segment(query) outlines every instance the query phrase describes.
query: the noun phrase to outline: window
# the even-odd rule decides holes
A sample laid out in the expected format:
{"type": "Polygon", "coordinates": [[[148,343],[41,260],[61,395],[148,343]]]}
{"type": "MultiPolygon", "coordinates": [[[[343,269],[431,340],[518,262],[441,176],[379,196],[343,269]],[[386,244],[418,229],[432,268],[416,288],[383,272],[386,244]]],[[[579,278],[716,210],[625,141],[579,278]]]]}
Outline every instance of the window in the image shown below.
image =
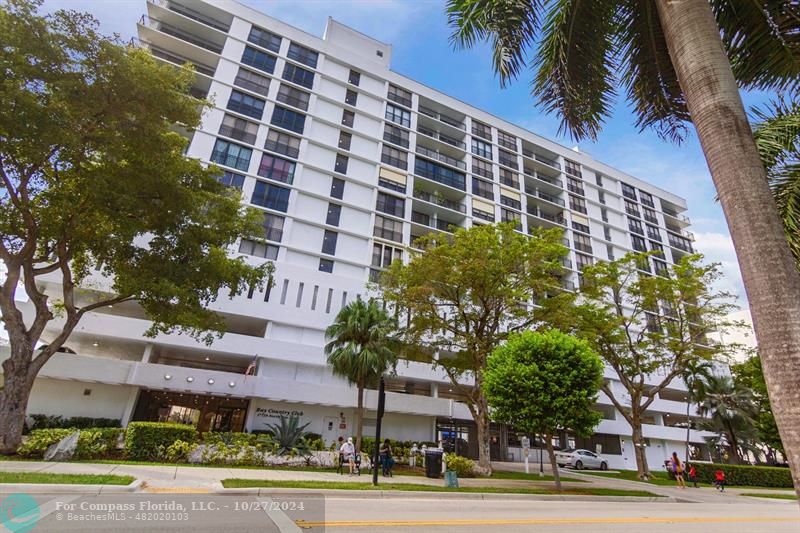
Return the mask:
{"type": "Polygon", "coordinates": [[[521,204],[520,200],[510,198],[501,194],[500,199],[500,204],[510,207],[514,209],[521,210],[521,204]]]}
{"type": "Polygon", "coordinates": [[[498,143],[499,145],[512,150],[515,151],[517,150],[517,141],[516,137],[507,133],[498,130],[498,143]]]}
{"type": "Polygon", "coordinates": [[[501,222],[514,222],[517,228],[517,229],[521,229],[521,215],[518,213],[501,207],[501,222]]]}
{"type": "Polygon", "coordinates": [[[331,185],[330,196],[337,199],[342,199],[345,185],[345,181],[339,178],[333,177],[331,185]]]}
{"type": "Polygon", "coordinates": [[[376,203],[376,210],[396,217],[403,218],[405,211],[405,200],[379,191],[376,203]]]}
{"type": "Polygon", "coordinates": [[[306,65],[312,68],[316,68],[318,59],[318,53],[296,43],[292,42],[289,47],[287,54],[288,58],[306,65]]]}
{"type": "Polygon", "coordinates": [[[281,37],[261,28],[253,26],[248,37],[248,41],[276,53],[279,52],[282,39],[281,37]]]}
{"type": "Polygon", "coordinates": [[[605,205],[606,203],[606,201],[604,191],[600,190],[602,191],[598,191],[598,199],[600,203],[605,205]]]}
{"type": "Polygon", "coordinates": [[[567,176],[566,180],[567,182],[567,188],[569,191],[583,196],[585,193],[582,181],[578,179],[571,177],[567,176]]]}
{"type": "Polygon", "coordinates": [[[342,206],[338,204],[329,203],[328,208],[326,219],[326,224],[334,226],[339,226],[340,221],[342,206]]]}
{"type": "Polygon", "coordinates": [[[472,172],[481,176],[493,179],[492,165],[488,162],[475,158],[473,158],[472,163],[472,172]]]}
{"type": "Polygon", "coordinates": [[[635,251],[642,252],[646,252],[647,250],[645,240],[641,237],[635,235],[631,235],[632,246],[635,251]]]}
{"type": "Polygon", "coordinates": [[[242,239],[239,248],[239,253],[275,260],[277,259],[279,247],[274,245],[248,239],[242,239]]]}
{"type": "MultiPolygon", "coordinates": [[[[333,273],[334,261],[327,259],[320,259],[319,266],[319,271],[329,273],[333,273]]],[[[331,293],[334,289],[330,289],[331,293]]]]}
{"type": "Polygon", "coordinates": [[[666,262],[659,259],[653,258],[654,273],[660,276],[664,276],[668,275],[669,270],[666,262]]]}
{"type": "Polygon", "coordinates": [[[233,90],[229,98],[227,109],[249,116],[256,119],[262,119],[265,101],[235,90],[233,90]]]}
{"type": "Polygon", "coordinates": [[[658,224],[658,220],[655,211],[647,207],[642,207],[642,210],[645,220],[654,224],[658,224]]]}
{"type": "Polygon", "coordinates": [[[575,249],[584,252],[591,254],[592,252],[592,246],[591,239],[589,236],[579,233],[573,231],[573,235],[574,245],[575,249]]]}
{"type": "Polygon", "coordinates": [[[339,149],[346,150],[350,150],[351,146],[352,136],[351,134],[343,131],[341,131],[339,136],[338,145],[339,149]]]}
{"type": "Polygon", "coordinates": [[[582,177],[580,166],[579,164],[570,160],[565,160],[565,173],[578,178],[582,177]]]}
{"type": "Polygon", "coordinates": [[[373,248],[373,252],[371,265],[380,268],[387,268],[393,261],[398,260],[402,261],[402,256],[403,252],[401,248],[379,243],[374,243],[373,248]]]}
{"type": "Polygon", "coordinates": [[[604,226],[604,237],[606,241],[612,241],[611,231],[609,226],[604,226]]]}
{"type": "Polygon", "coordinates": [[[285,63],[283,74],[283,79],[310,89],[313,87],[314,77],[314,72],[289,63],[285,63]]]}
{"type": "Polygon", "coordinates": [[[271,151],[275,152],[294,158],[298,158],[301,139],[276,130],[270,130],[265,143],[265,149],[271,151]]]}
{"type": "Polygon", "coordinates": [[[482,141],[478,139],[472,138],[472,153],[490,160],[492,159],[492,148],[491,144],[482,141]]]}
{"type": "Polygon", "coordinates": [[[360,84],[360,73],[356,71],[351,69],[349,73],[348,79],[348,83],[357,86],[360,84]]]}
{"type": "Polygon", "coordinates": [[[234,173],[229,171],[225,171],[222,176],[217,178],[219,182],[226,186],[230,187],[234,187],[241,190],[243,186],[245,180],[245,176],[240,174],[234,173]]]}
{"type": "Polygon", "coordinates": [[[281,182],[291,184],[293,181],[293,177],[295,170],[295,162],[274,156],[270,154],[264,153],[257,171],[257,174],[262,177],[281,182]]]}
{"type": "Polygon", "coordinates": [[[416,156],[415,163],[415,174],[461,190],[466,190],[466,175],[428,160],[416,156]]]}
{"type": "Polygon", "coordinates": [[[384,134],[383,137],[384,141],[407,148],[409,147],[409,132],[396,126],[389,124],[385,124],[384,134]]]}
{"type": "Polygon", "coordinates": [[[258,129],[258,124],[230,115],[225,114],[219,130],[219,134],[228,137],[242,141],[249,144],[254,144],[258,129]]]}
{"type": "Polygon", "coordinates": [[[650,250],[658,255],[662,257],[664,256],[664,247],[660,242],[656,242],[650,241],[650,250]]]}
{"type": "Polygon", "coordinates": [[[624,196],[631,199],[635,201],[637,199],[636,192],[635,188],[634,188],[629,185],[625,183],[621,183],[623,195],[624,196]]]}
{"type": "Polygon", "coordinates": [[[240,68],[234,81],[234,85],[262,95],[267,96],[270,84],[270,79],[247,69],[240,68]]]}
{"type": "Polygon", "coordinates": [[[241,61],[242,63],[256,68],[267,73],[273,74],[276,62],[276,57],[246,45],[241,61]]]}
{"type": "Polygon", "coordinates": [[[265,239],[280,242],[281,242],[284,223],[284,217],[267,213],[264,213],[264,218],[263,225],[265,232],[265,239]]]}
{"type": "Polygon", "coordinates": [[[519,168],[517,159],[516,155],[500,148],[498,151],[499,159],[499,163],[501,164],[518,170],[519,168]]]}
{"type": "Polygon", "coordinates": [[[633,233],[639,234],[640,235],[644,235],[644,230],[642,224],[639,220],[634,218],[628,217],[628,222],[629,230],[633,233]]]}
{"type": "Polygon", "coordinates": [[[303,134],[306,115],[276,105],[273,112],[271,120],[271,124],[297,133],[303,134]]]}
{"type": "Polygon", "coordinates": [[[411,115],[409,111],[387,103],[387,106],[385,114],[385,118],[390,121],[405,127],[410,127],[410,119],[411,115]]]}
{"type": "Polygon", "coordinates": [[[321,252],[329,255],[335,255],[336,247],[338,235],[335,231],[325,230],[324,233],[322,247],[321,252]]]}
{"type": "Polygon", "coordinates": [[[491,133],[491,127],[485,124],[472,120],[472,134],[487,140],[491,141],[492,138],[491,133]]]}
{"type": "Polygon", "coordinates": [[[582,271],[585,267],[593,265],[593,257],[579,253],[576,253],[576,264],[578,271],[582,271]]]}
{"type": "Polygon", "coordinates": [[[639,211],[638,208],[638,204],[632,202],[628,200],[625,200],[625,209],[627,214],[639,217],[641,216],[639,211]]]}
{"type": "Polygon", "coordinates": [[[607,209],[605,208],[601,208],[601,217],[604,222],[609,222],[607,209]]]}
{"type": "Polygon", "coordinates": [[[252,204],[279,211],[286,212],[288,208],[290,189],[270,184],[259,180],[256,184],[251,200],[252,204]]]}
{"type": "Polygon", "coordinates": [[[473,177],[472,182],[472,193],[485,198],[492,200],[494,200],[493,185],[490,183],[480,179],[473,177]]]}
{"type": "MultiPolygon", "coordinates": [[[[586,224],[577,221],[573,219],[572,224],[573,229],[580,231],[587,234],[590,234],[590,226],[586,224]]],[[[611,239],[606,239],[609,240],[611,239]]]]}
{"type": "Polygon", "coordinates": [[[337,154],[335,160],[335,164],[334,169],[336,173],[346,174],[349,161],[348,157],[341,154],[337,154]]]}
{"type": "Polygon", "coordinates": [[[487,221],[494,222],[495,218],[494,212],[489,212],[478,209],[473,206],[472,211],[473,216],[487,221]]]}
{"type": "Polygon", "coordinates": [[[649,207],[653,208],[655,207],[653,197],[652,195],[648,193],[641,190],[639,190],[639,195],[641,203],[649,207]]]}
{"type": "Polygon", "coordinates": [[[614,250],[612,245],[608,245],[606,246],[607,252],[607,256],[608,260],[613,261],[615,257],[614,252],[614,250]]]}
{"type": "Polygon", "coordinates": [[[307,110],[309,104],[310,94],[282,83],[275,100],[303,110],[307,110]]]}
{"type": "Polygon", "coordinates": [[[407,161],[407,152],[393,148],[384,144],[382,150],[381,161],[384,163],[406,170],[408,166],[407,161]]]}
{"type": "Polygon", "coordinates": [[[503,184],[516,189],[519,189],[518,175],[504,168],[500,168],[500,182],[503,184]]]}
{"type": "Polygon", "coordinates": [[[648,224],[647,227],[647,234],[648,238],[657,241],[661,241],[661,237],[659,229],[656,227],[648,224]]]}
{"type": "Polygon", "coordinates": [[[378,183],[379,186],[387,189],[402,193],[406,193],[406,185],[402,184],[396,182],[385,178],[383,176],[379,176],[378,183]]]}
{"type": "Polygon", "coordinates": [[[397,242],[402,242],[403,236],[403,224],[402,222],[376,215],[373,236],[397,242]]]}
{"type": "Polygon", "coordinates": [[[358,93],[352,90],[348,89],[346,92],[345,99],[345,103],[352,106],[356,106],[358,95],[358,93]]]}
{"type": "Polygon", "coordinates": [[[412,93],[393,85],[390,85],[388,90],[387,99],[409,108],[413,107],[412,106],[412,93]]]}
{"type": "Polygon", "coordinates": [[[343,110],[342,121],[341,120],[342,125],[349,127],[353,127],[355,115],[353,111],[347,110],[343,110]]]}
{"type": "Polygon", "coordinates": [[[233,143],[217,139],[212,153],[211,160],[219,164],[238,169],[247,172],[252,154],[252,149],[233,143]]]}
{"type": "Polygon", "coordinates": [[[586,214],[587,212],[586,204],[585,199],[572,195],[570,195],[570,208],[575,211],[586,214]]]}
{"type": "Polygon", "coordinates": [[[596,185],[602,187],[603,185],[603,180],[602,175],[598,174],[596,174],[595,177],[596,185]]]}

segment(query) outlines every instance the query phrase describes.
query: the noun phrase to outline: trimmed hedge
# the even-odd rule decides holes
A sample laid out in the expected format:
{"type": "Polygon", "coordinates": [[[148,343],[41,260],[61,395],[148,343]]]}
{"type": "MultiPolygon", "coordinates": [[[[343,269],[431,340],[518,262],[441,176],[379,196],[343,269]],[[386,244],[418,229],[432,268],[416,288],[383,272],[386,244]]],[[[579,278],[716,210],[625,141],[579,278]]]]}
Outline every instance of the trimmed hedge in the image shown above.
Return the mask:
{"type": "Polygon", "coordinates": [[[146,422],[130,422],[127,428],[125,442],[125,454],[128,459],[135,460],[158,460],[175,441],[179,440],[189,443],[194,443],[198,434],[194,426],[174,423],[146,422]]]}
{"type": "Polygon", "coordinates": [[[794,488],[790,468],[741,465],[698,463],[689,463],[695,466],[697,473],[697,481],[707,483],[713,483],[715,479],[714,474],[719,468],[726,474],[726,484],[730,485],[771,487],[782,488],[794,488]]]}
{"type": "Polygon", "coordinates": [[[49,446],[56,443],[75,432],[75,429],[53,428],[51,429],[40,429],[31,431],[27,437],[17,450],[18,454],[24,456],[35,456],[42,457],[49,446]]]}
{"type": "Polygon", "coordinates": [[[32,422],[29,426],[30,431],[41,429],[56,428],[94,429],[101,428],[119,428],[121,424],[120,419],[81,417],[79,416],[66,418],[58,415],[32,414],[29,415],[32,422]]]}
{"type": "Polygon", "coordinates": [[[116,449],[118,440],[125,430],[121,428],[88,428],[84,429],[70,428],[49,428],[31,431],[21,446],[17,449],[17,453],[24,456],[42,457],[49,446],[72,434],[76,431],[80,431],[75,454],[75,459],[89,459],[101,457],[116,449]]]}

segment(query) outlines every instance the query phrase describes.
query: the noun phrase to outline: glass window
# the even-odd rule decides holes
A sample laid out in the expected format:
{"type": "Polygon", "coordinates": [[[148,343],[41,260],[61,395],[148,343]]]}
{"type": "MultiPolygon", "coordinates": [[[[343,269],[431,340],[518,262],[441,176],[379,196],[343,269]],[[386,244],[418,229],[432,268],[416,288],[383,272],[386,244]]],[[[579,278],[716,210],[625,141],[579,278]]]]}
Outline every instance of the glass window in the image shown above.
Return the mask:
{"type": "Polygon", "coordinates": [[[630,232],[636,233],[642,235],[644,234],[644,232],[642,224],[639,220],[634,218],[628,217],[628,223],[630,232]]]}
{"type": "Polygon", "coordinates": [[[252,149],[230,142],[217,139],[212,153],[211,160],[219,164],[238,169],[244,171],[248,170],[250,159],[252,155],[252,149]]]}
{"type": "Polygon", "coordinates": [[[499,163],[506,166],[516,169],[519,169],[518,163],[516,155],[500,148],[498,151],[499,157],[499,163]]]}
{"type": "Polygon", "coordinates": [[[668,275],[669,271],[668,266],[666,262],[655,258],[653,258],[653,262],[654,270],[656,275],[664,276],[668,275]]]}
{"type": "Polygon", "coordinates": [[[517,229],[521,229],[521,215],[518,213],[501,207],[501,222],[516,222],[517,229]]]}
{"type": "Polygon", "coordinates": [[[265,149],[270,151],[275,152],[294,158],[298,158],[301,139],[276,130],[270,130],[267,135],[267,139],[265,143],[265,149]]]}
{"type": "Polygon", "coordinates": [[[586,214],[587,212],[586,204],[585,199],[572,195],[570,195],[570,209],[586,214]]]}
{"type": "Polygon", "coordinates": [[[395,102],[406,107],[411,108],[412,106],[412,93],[396,86],[390,84],[387,96],[388,100],[395,102]]]}
{"type": "Polygon", "coordinates": [[[356,71],[351,69],[349,73],[348,79],[348,83],[358,86],[360,83],[360,73],[356,71]]]}
{"type": "Polygon", "coordinates": [[[252,204],[279,211],[286,212],[288,208],[290,189],[274,185],[258,180],[255,186],[251,201],[252,204]]]}
{"type": "Polygon", "coordinates": [[[272,55],[246,45],[241,61],[242,63],[251,66],[267,73],[273,74],[276,63],[276,57],[272,55]]]}
{"type": "Polygon", "coordinates": [[[490,160],[492,159],[492,148],[491,144],[480,140],[473,137],[472,142],[472,153],[490,160]]]}
{"type": "Polygon", "coordinates": [[[643,252],[647,251],[645,240],[641,237],[635,235],[631,235],[632,246],[635,251],[643,252]]]}
{"type": "Polygon", "coordinates": [[[225,114],[219,130],[220,135],[232,138],[250,144],[254,144],[255,142],[258,129],[258,124],[230,115],[225,114]]]}
{"type": "Polygon", "coordinates": [[[282,77],[286,80],[310,89],[313,87],[314,77],[314,72],[302,68],[294,64],[286,63],[284,69],[282,77]]]}
{"type": "Polygon", "coordinates": [[[248,37],[248,41],[276,53],[279,52],[282,39],[281,37],[259,27],[253,26],[248,37]]]}
{"type": "Polygon", "coordinates": [[[306,115],[275,105],[271,120],[271,124],[301,134],[303,134],[306,115]]]}
{"type": "Polygon", "coordinates": [[[584,252],[591,254],[592,252],[592,245],[590,237],[581,233],[573,232],[573,237],[574,245],[575,249],[584,252]]]}
{"type": "Polygon", "coordinates": [[[578,194],[583,195],[585,194],[583,186],[583,182],[579,179],[567,176],[566,180],[567,182],[567,189],[571,192],[578,194]]]}
{"type": "Polygon", "coordinates": [[[380,243],[374,243],[373,248],[373,252],[371,265],[380,268],[387,268],[393,261],[398,260],[402,261],[402,256],[403,252],[401,248],[380,243]]]}
{"type": "Polygon", "coordinates": [[[267,97],[270,84],[270,79],[247,69],[240,67],[233,84],[235,85],[267,97]]]}
{"type": "Polygon", "coordinates": [[[396,149],[384,144],[382,150],[381,161],[384,163],[406,170],[408,168],[407,159],[408,154],[404,151],[396,149]]]}
{"type": "Polygon", "coordinates": [[[465,174],[456,171],[420,157],[415,157],[415,174],[461,190],[466,190],[466,178],[465,174]]]}
{"type": "Polygon", "coordinates": [[[239,253],[275,260],[277,259],[279,247],[271,244],[247,239],[242,239],[239,248],[239,253]]]}
{"type": "Polygon", "coordinates": [[[576,230],[589,234],[590,232],[590,226],[586,225],[587,224],[580,223],[573,219],[572,223],[572,227],[576,230]]]}
{"type": "Polygon", "coordinates": [[[326,219],[326,224],[334,226],[338,226],[340,221],[342,206],[338,204],[329,203],[328,208],[326,219]]]}
{"type": "Polygon", "coordinates": [[[472,134],[487,140],[491,141],[492,138],[491,133],[491,127],[478,121],[472,120],[472,134]]]}
{"type": "Polygon", "coordinates": [[[405,209],[405,200],[401,198],[381,192],[379,192],[376,203],[376,210],[388,214],[401,218],[404,217],[405,209]]]}
{"type": "Polygon", "coordinates": [[[343,110],[342,121],[342,125],[349,127],[353,127],[354,123],[355,113],[349,110],[343,110]]]}
{"type": "Polygon", "coordinates": [[[606,201],[604,191],[600,190],[599,192],[598,190],[598,200],[600,203],[605,205],[606,203],[606,201]]]}
{"type": "Polygon", "coordinates": [[[341,154],[337,154],[335,160],[335,164],[334,169],[336,173],[346,174],[348,166],[349,161],[348,157],[341,154]]]}
{"type": "Polygon", "coordinates": [[[300,90],[284,84],[281,84],[276,99],[278,101],[303,110],[307,110],[309,104],[310,94],[300,90]]]}
{"type": "Polygon", "coordinates": [[[320,259],[319,266],[319,271],[329,273],[333,273],[334,263],[332,260],[326,259],[320,259]]]}
{"type": "Polygon", "coordinates": [[[510,207],[521,211],[521,204],[520,200],[510,198],[501,194],[500,198],[500,202],[502,205],[510,207]]]}
{"type": "Polygon", "coordinates": [[[475,158],[473,158],[472,163],[472,172],[475,174],[492,179],[494,177],[492,169],[492,164],[488,162],[475,158]]]}
{"type": "Polygon", "coordinates": [[[293,182],[293,177],[295,170],[295,162],[277,157],[270,154],[264,153],[261,160],[257,173],[260,176],[277,181],[290,184],[293,182]]]}
{"type": "Polygon", "coordinates": [[[577,163],[570,160],[565,160],[565,173],[579,178],[582,177],[580,165],[577,163]]]}
{"type": "Polygon", "coordinates": [[[329,255],[335,255],[336,247],[338,235],[335,231],[325,230],[324,233],[322,247],[321,252],[329,255]]]}
{"type": "Polygon", "coordinates": [[[345,181],[339,178],[333,177],[332,180],[331,187],[330,196],[337,199],[342,199],[345,185],[345,181]]]}
{"type": "Polygon", "coordinates": [[[399,127],[387,123],[385,126],[383,139],[387,142],[407,148],[409,147],[409,132],[399,127]]]}
{"type": "Polygon", "coordinates": [[[625,200],[625,209],[627,214],[639,217],[641,216],[639,211],[638,208],[638,204],[635,203],[628,200],[625,200]]]}
{"type": "Polygon", "coordinates": [[[659,230],[660,229],[656,227],[648,224],[647,227],[647,234],[648,238],[658,241],[661,241],[661,235],[659,230]]]}
{"type": "Polygon", "coordinates": [[[338,147],[343,150],[350,150],[351,146],[352,136],[351,134],[343,131],[341,131],[339,137],[338,143],[338,147]]]}
{"type": "Polygon", "coordinates": [[[518,189],[519,189],[519,183],[517,174],[506,169],[500,167],[500,182],[505,185],[518,189]]]}
{"type": "Polygon", "coordinates": [[[241,190],[243,186],[245,180],[245,176],[240,174],[228,171],[224,171],[223,175],[217,178],[219,182],[226,186],[230,187],[234,187],[241,190]]]}
{"type": "Polygon", "coordinates": [[[387,103],[385,118],[390,121],[405,127],[410,127],[410,119],[411,115],[409,111],[395,106],[387,103]]]}
{"type": "Polygon", "coordinates": [[[268,213],[264,213],[264,218],[263,225],[265,232],[265,239],[279,242],[281,241],[284,224],[284,217],[268,213]]]}
{"type": "Polygon", "coordinates": [[[287,57],[291,59],[304,64],[313,68],[316,68],[318,59],[318,53],[312,50],[293,42],[289,46],[287,57]]]}
{"type": "Polygon", "coordinates": [[[635,201],[637,198],[636,193],[636,189],[625,183],[621,183],[623,195],[624,196],[631,199],[635,201]]]}
{"type": "Polygon", "coordinates": [[[254,97],[236,90],[233,90],[229,98],[227,109],[261,120],[265,104],[265,101],[254,97]]]}
{"type": "Polygon", "coordinates": [[[641,190],[639,190],[639,195],[641,203],[647,206],[655,208],[653,197],[653,196],[648,193],[641,190]]]}
{"type": "Polygon", "coordinates": [[[579,253],[576,253],[576,263],[578,270],[583,270],[587,266],[591,266],[593,263],[593,257],[579,253]]]}
{"type": "Polygon", "coordinates": [[[376,215],[373,236],[402,243],[403,235],[403,222],[395,220],[376,215]]]}
{"type": "Polygon", "coordinates": [[[657,253],[659,255],[663,257],[664,253],[664,247],[660,242],[656,242],[650,241],[650,250],[657,253]]]}
{"type": "Polygon", "coordinates": [[[472,193],[485,198],[492,200],[494,200],[494,196],[493,187],[492,183],[473,177],[472,182],[472,193]]]}
{"type": "Polygon", "coordinates": [[[644,217],[645,220],[652,223],[657,224],[658,222],[655,211],[647,207],[642,207],[642,210],[644,217]]]}
{"type": "Polygon", "coordinates": [[[596,174],[595,177],[596,185],[597,185],[601,187],[603,186],[603,180],[602,175],[598,174],[596,174]]]}
{"type": "Polygon", "coordinates": [[[352,106],[356,106],[358,95],[359,94],[355,91],[348,89],[346,92],[345,99],[345,103],[352,106]]]}
{"type": "Polygon", "coordinates": [[[516,137],[507,133],[498,130],[498,144],[506,148],[516,151],[517,149],[517,141],[516,137]]]}

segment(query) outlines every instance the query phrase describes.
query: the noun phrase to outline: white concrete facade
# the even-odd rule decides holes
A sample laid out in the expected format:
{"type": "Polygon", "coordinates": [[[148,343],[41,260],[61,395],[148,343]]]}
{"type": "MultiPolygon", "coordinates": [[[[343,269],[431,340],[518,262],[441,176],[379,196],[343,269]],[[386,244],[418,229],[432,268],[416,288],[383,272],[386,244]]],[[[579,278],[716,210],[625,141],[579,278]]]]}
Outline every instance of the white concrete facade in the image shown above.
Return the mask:
{"type": "MultiPolygon", "coordinates": [[[[331,20],[322,39],[232,1],[179,3],[168,0],[148,0],[147,15],[139,24],[140,43],[166,62],[196,64],[196,92],[214,100],[188,147],[187,155],[219,164],[242,192],[243,201],[263,210],[270,226],[257,250],[246,243],[232,251],[255,263],[275,259],[274,287],[267,291],[254,290],[234,299],[220,297],[213,307],[227,318],[230,331],[209,348],[181,335],[142,336],[149,324],[135,304],[88,314],[67,344],[76,354],[59,353],[43,368],[28,413],[118,417],[124,421],[133,418],[137,392],[145,390],[249,399],[246,430],[261,430],[275,412],[300,412],[309,429],[328,438],[351,433],[356,391],[328,370],[323,352],[324,330],[344,304],[368,293],[366,283],[394,258],[405,258],[414,238],[426,232],[499,220],[517,220],[522,233],[536,226],[563,227],[570,247],[569,273],[564,280],[567,289],[577,283],[577,268],[589,260],[619,257],[637,244],[651,250],[660,244],[668,262],[692,251],[684,199],[391,71],[391,47],[331,20]],[[256,375],[244,376],[245,367],[256,360],[256,375]]],[[[384,435],[398,439],[435,440],[435,419],[470,420],[469,411],[450,394],[446,376],[426,365],[403,361],[389,391],[384,435]]],[[[653,467],[681,448],[685,430],[665,424],[686,413],[686,403],[661,398],[651,407],[652,423],[644,426],[653,467]]],[[[613,467],[635,466],[627,425],[604,396],[600,402],[606,416],[597,433],[621,437],[619,452],[609,456],[613,467]]],[[[685,389],[677,382],[668,393],[673,399],[685,389]]],[[[375,407],[376,392],[368,391],[366,406],[375,407]]],[[[692,431],[692,442],[703,443],[702,435],[692,431]]]]}

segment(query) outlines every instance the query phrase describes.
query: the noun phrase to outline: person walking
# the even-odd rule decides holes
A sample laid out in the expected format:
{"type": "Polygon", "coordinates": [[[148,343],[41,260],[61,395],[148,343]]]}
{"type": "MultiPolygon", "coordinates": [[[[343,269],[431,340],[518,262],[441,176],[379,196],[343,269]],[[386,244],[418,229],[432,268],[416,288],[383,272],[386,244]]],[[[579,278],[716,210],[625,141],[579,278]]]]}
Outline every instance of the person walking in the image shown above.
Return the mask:
{"type": "Polygon", "coordinates": [[[693,483],[694,488],[698,488],[697,478],[696,475],[697,475],[695,466],[692,463],[690,466],[689,464],[688,477],[689,481],[693,483]]]}
{"type": "Polygon", "coordinates": [[[672,457],[672,469],[679,488],[685,489],[686,487],[684,480],[684,474],[683,465],[680,460],[676,452],[673,452],[672,457]]]}
{"type": "Polygon", "coordinates": [[[349,475],[354,475],[355,471],[355,448],[352,437],[349,437],[345,443],[341,446],[340,450],[340,454],[342,458],[342,461],[347,461],[349,468],[349,475]]]}
{"type": "Polygon", "coordinates": [[[385,439],[385,440],[381,445],[379,449],[379,455],[380,463],[382,467],[382,472],[383,476],[391,476],[391,468],[394,461],[392,457],[393,452],[389,439],[385,439]]]}
{"type": "Polygon", "coordinates": [[[715,485],[718,491],[724,492],[725,485],[726,481],[726,477],[724,471],[719,468],[715,473],[715,485]]]}

